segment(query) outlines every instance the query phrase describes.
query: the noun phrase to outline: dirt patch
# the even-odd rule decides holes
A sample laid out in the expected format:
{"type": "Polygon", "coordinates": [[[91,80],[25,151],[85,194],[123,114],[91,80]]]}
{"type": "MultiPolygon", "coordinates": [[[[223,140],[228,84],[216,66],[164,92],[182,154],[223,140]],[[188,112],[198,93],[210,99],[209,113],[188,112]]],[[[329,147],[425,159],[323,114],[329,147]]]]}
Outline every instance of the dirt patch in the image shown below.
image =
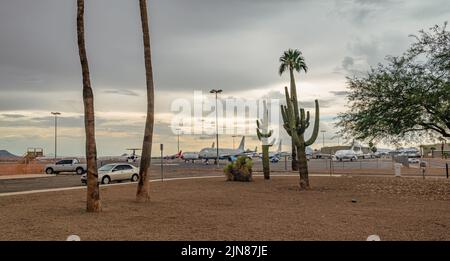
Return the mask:
{"type": "Polygon", "coordinates": [[[0,229],[0,240],[64,240],[69,234],[77,234],[84,240],[365,240],[369,234],[379,234],[383,240],[450,240],[450,182],[444,179],[426,180],[407,178],[367,177],[311,177],[313,188],[309,191],[297,191],[298,177],[275,177],[268,182],[257,176],[254,182],[248,183],[225,182],[223,178],[184,180],[159,183],[151,183],[151,202],[147,204],[138,204],[134,202],[135,184],[102,188],[103,212],[96,214],[85,213],[85,190],[0,197],[1,218],[0,229]]]}

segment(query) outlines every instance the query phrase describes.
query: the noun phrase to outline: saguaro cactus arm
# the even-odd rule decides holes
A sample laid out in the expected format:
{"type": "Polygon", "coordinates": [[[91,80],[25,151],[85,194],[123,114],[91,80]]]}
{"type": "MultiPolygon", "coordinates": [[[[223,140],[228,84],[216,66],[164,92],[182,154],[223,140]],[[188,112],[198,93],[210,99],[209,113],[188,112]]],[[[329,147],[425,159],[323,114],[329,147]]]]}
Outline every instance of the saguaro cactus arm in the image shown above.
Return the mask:
{"type": "Polygon", "coordinates": [[[318,100],[315,100],[315,117],[314,128],[311,136],[305,143],[306,146],[309,146],[313,144],[317,138],[318,137],[319,127],[320,112],[319,111],[319,104],[318,100]]]}
{"type": "Polygon", "coordinates": [[[304,134],[306,130],[310,125],[310,113],[302,108],[296,113],[294,108],[297,101],[292,99],[289,94],[287,87],[285,86],[286,106],[281,105],[281,110],[283,121],[284,122],[283,126],[287,132],[292,138],[293,142],[299,147],[309,146],[313,144],[317,138],[318,134],[319,126],[319,120],[320,116],[319,111],[319,104],[317,100],[315,100],[315,120],[313,132],[310,138],[305,142],[304,139],[304,134]]]}
{"type": "Polygon", "coordinates": [[[274,144],[269,144],[268,139],[272,136],[273,132],[273,130],[269,130],[269,112],[267,108],[267,106],[265,100],[263,104],[264,108],[263,115],[263,119],[259,120],[256,121],[257,125],[257,130],[256,128],[258,138],[262,143],[263,146],[271,146],[274,144]]]}
{"type": "Polygon", "coordinates": [[[263,138],[270,138],[272,136],[273,132],[273,130],[271,130],[267,133],[265,133],[261,132],[259,128],[256,129],[258,138],[260,141],[263,138]]]}

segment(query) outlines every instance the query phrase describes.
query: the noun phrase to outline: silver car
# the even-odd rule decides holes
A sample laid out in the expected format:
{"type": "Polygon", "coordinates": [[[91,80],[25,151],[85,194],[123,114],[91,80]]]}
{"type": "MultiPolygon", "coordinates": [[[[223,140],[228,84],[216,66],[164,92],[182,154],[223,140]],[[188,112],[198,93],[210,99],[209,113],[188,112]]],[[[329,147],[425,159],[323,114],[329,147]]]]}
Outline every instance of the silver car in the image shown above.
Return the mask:
{"type": "MultiPolygon", "coordinates": [[[[130,180],[134,182],[139,181],[139,168],[136,167],[130,164],[124,163],[116,163],[112,164],[108,164],[103,166],[98,169],[98,180],[103,184],[108,184],[113,181],[117,181],[130,180]]],[[[83,174],[81,177],[82,184],[87,184],[87,174],[83,174]]]]}
{"type": "Polygon", "coordinates": [[[47,164],[44,169],[47,174],[57,174],[61,172],[75,172],[79,175],[84,174],[87,168],[86,164],[81,164],[78,159],[64,159],[59,161],[54,164],[47,164]]]}

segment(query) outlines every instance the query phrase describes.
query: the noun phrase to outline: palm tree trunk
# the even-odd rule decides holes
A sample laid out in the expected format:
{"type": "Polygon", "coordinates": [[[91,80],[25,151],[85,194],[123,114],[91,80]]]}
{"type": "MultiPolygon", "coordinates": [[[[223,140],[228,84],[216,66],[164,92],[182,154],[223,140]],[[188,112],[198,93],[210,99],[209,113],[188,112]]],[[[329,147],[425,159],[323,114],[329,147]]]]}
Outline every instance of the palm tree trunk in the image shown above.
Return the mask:
{"type": "Polygon", "coordinates": [[[293,102],[294,110],[297,114],[299,110],[297,102],[298,101],[297,97],[296,86],[294,74],[293,69],[294,68],[290,68],[290,83],[291,99],[293,102]]]}
{"type": "Polygon", "coordinates": [[[299,146],[297,150],[298,161],[299,165],[299,172],[300,180],[299,185],[300,189],[305,190],[309,189],[310,188],[309,181],[309,174],[308,170],[307,161],[305,150],[305,146],[299,146]]]}
{"type": "Polygon", "coordinates": [[[147,6],[146,0],[139,0],[141,20],[143,36],[144,52],[146,76],[147,96],[147,112],[144,137],[142,148],[142,152],[140,168],[139,179],[136,196],[136,200],[139,202],[144,202],[150,200],[149,191],[149,175],[151,163],[151,157],[152,141],[154,121],[154,88],[152,67],[151,58],[151,53],[149,29],[148,21],[147,6]]]}
{"type": "MultiPolygon", "coordinates": [[[[293,102],[295,112],[298,112],[297,96],[296,89],[295,79],[294,77],[293,68],[290,68],[290,84],[291,98],[293,102]]],[[[295,144],[293,140],[292,143],[292,151],[291,156],[292,160],[291,165],[292,163],[292,171],[298,171],[299,169],[297,157],[297,149],[295,144]]]]}
{"type": "Polygon", "coordinates": [[[93,91],[91,87],[89,69],[85,46],[84,31],[84,0],[77,0],[77,33],[80,61],[82,70],[83,86],[83,97],[85,121],[86,148],[87,170],[87,212],[100,212],[101,210],[100,192],[99,187],[97,165],[97,155],[95,135],[95,126],[94,103],[93,91]]]}

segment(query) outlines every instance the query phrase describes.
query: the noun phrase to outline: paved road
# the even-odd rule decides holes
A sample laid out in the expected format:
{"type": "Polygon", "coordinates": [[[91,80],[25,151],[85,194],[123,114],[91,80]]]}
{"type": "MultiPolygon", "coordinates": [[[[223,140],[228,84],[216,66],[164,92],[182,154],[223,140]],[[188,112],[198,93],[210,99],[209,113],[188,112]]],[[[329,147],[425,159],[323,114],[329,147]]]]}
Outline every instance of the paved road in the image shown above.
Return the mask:
{"type": "MultiPolygon", "coordinates": [[[[55,176],[35,178],[8,179],[0,180],[0,193],[16,192],[47,189],[61,188],[82,186],[80,179],[80,176],[76,175],[68,174],[60,174],[55,176]]],[[[223,172],[218,172],[212,171],[208,172],[194,173],[170,172],[166,170],[163,178],[191,177],[208,176],[220,175],[223,172]]],[[[152,179],[161,179],[160,172],[153,171],[150,177],[152,179]]],[[[127,180],[122,182],[128,182],[127,180]]]]}
{"type": "MultiPolygon", "coordinates": [[[[55,176],[40,178],[16,179],[0,180],[0,193],[25,191],[47,189],[81,186],[80,177],[76,175],[66,174],[60,174],[55,176]]],[[[182,161],[170,161],[163,167],[165,178],[222,175],[222,170],[227,161],[221,161],[219,168],[212,164],[206,165],[200,162],[193,163],[185,163],[182,161]]],[[[392,161],[386,160],[375,159],[373,160],[362,160],[354,162],[331,162],[332,166],[334,170],[346,170],[358,172],[358,170],[371,169],[376,169],[385,170],[390,173],[392,169],[392,161]]],[[[309,168],[311,172],[328,173],[330,165],[330,160],[322,159],[308,161],[309,168]]],[[[271,164],[272,175],[287,174],[285,166],[289,170],[291,165],[290,161],[285,162],[283,158],[280,162],[271,164]]],[[[159,162],[153,162],[151,174],[151,179],[161,179],[161,170],[159,162]]],[[[259,173],[262,169],[261,160],[255,158],[254,163],[254,171],[259,173]]]]}

